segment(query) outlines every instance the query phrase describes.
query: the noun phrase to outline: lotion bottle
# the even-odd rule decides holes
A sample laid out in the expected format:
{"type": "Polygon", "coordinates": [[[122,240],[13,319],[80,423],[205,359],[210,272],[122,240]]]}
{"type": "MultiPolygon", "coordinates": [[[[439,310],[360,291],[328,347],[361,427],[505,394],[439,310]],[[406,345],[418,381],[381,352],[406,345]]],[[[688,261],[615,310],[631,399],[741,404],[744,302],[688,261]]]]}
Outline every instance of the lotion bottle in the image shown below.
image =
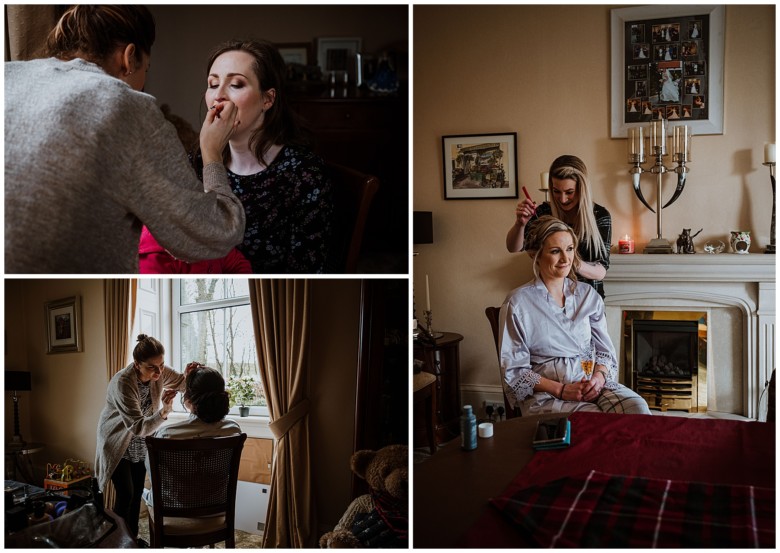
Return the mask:
{"type": "Polygon", "coordinates": [[[476,417],[472,411],[472,405],[464,405],[460,421],[461,427],[461,447],[465,450],[474,450],[477,446],[477,430],[476,417]]]}

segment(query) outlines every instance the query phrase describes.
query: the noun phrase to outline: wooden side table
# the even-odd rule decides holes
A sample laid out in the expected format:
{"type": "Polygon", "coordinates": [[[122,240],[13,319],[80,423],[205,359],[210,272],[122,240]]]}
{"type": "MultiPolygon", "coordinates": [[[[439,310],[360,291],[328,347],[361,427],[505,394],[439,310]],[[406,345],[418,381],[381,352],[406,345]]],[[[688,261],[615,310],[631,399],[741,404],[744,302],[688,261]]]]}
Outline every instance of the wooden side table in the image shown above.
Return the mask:
{"type": "Polygon", "coordinates": [[[416,342],[414,346],[414,357],[424,362],[423,370],[433,374],[436,378],[435,389],[434,393],[436,410],[435,432],[438,444],[447,442],[459,436],[459,421],[461,409],[459,354],[459,343],[463,340],[463,336],[456,333],[444,332],[442,336],[436,339],[434,344],[416,342]]]}

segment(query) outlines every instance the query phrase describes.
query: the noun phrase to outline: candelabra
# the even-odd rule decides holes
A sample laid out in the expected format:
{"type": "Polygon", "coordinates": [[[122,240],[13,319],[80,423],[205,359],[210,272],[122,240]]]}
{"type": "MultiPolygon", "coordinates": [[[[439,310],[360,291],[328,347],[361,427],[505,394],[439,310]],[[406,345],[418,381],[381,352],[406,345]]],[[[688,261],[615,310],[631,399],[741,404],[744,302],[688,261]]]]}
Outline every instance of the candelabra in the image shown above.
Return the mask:
{"type": "Polygon", "coordinates": [[[768,159],[762,164],[769,167],[771,184],[773,193],[772,212],[770,235],[770,243],[765,250],[765,253],[770,254],[776,254],[775,245],[775,207],[776,191],[775,169],[776,161],[768,161],[770,159],[774,159],[774,144],[771,144],[771,157],[765,153],[765,159],[768,159]]]}
{"type": "Polygon", "coordinates": [[[691,160],[690,150],[691,140],[690,126],[682,125],[674,127],[672,146],[673,160],[678,165],[672,169],[665,167],[662,158],[668,155],[667,146],[667,127],[666,120],[660,119],[652,122],[649,128],[649,137],[645,136],[644,127],[633,127],[628,129],[628,162],[634,165],[629,171],[632,176],[632,182],[635,193],[644,206],[657,215],[657,237],[652,239],[643,252],[650,254],[661,254],[672,253],[671,243],[662,236],[662,210],[674,203],[683,192],[689,170],[685,164],[691,160]],[[657,209],[653,209],[642,194],[640,186],[641,174],[647,172],[655,175],[657,188],[657,209]],[[663,175],[669,172],[676,172],[678,181],[676,189],[672,197],[666,204],[662,205],[662,199],[663,175]],[[641,167],[646,160],[645,138],[649,141],[650,155],[656,159],[654,165],[648,169],[641,167]]]}

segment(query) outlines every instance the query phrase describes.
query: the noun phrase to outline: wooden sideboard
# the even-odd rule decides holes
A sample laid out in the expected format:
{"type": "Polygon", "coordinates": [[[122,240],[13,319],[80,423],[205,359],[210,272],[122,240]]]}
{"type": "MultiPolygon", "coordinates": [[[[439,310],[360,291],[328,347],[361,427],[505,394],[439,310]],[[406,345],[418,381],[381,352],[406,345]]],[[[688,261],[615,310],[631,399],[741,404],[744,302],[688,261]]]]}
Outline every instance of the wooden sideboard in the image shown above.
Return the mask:
{"type": "Polygon", "coordinates": [[[317,92],[297,92],[290,103],[314,134],[316,152],[326,160],[350,167],[377,176],[380,181],[380,188],[374,200],[364,236],[364,251],[399,252],[406,253],[408,241],[408,103],[406,89],[394,95],[375,95],[363,90],[336,88],[332,97],[328,88],[317,92]]]}
{"type": "Polygon", "coordinates": [[[436,378],[434,394],[434,401],[436,412],[435,425],[436,440],[438,444],[443,444],[459,436],[460,432],[461,394],[460,385],[459,344],[463,339],[462,335],[450,332],[444,332],[433,344],[416,341],[414,345],[414,358],[423,361],[423,370],[433,374],[436,378]]]}

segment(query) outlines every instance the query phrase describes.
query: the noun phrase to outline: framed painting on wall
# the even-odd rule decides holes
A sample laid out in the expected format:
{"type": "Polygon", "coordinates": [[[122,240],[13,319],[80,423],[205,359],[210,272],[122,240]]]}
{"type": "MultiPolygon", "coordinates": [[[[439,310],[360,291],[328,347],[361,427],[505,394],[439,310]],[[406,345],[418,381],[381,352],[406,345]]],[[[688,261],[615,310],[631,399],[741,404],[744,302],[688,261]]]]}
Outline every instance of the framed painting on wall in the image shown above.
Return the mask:
{"type": "Polygon", "coordinates": [[[349,37],[347,38],[321,38],[317,39],[317,62],[323,74],[328,75],[333,72],[341,71],[346,72],[350,75],[354,75],[355,71],[357,53],[361,51],[362,39],[358,37],[349,37]]]}
{"type": "Polygon", "coordinates": [[[81,303],[79,295],[45,303],[45,312],[47,343],[47,354],[73,352],[82,352],[81,327],[81,303]]]}
{"type": "Polygon", "coordinates": [[[280,53],[286,64],[294,63],[306,66],[311,63],[311,43],[280,43],[276,45],[280,53]]]}
{"type": "Polygon", "coordinates": [[[611,9],[611,43],[612,59],[611,88],[611,138],[626,137],[629,127],[656,119],[679,120],[690,126],[694,134],[723,134],[723,120],[725,6],[703,5],[673,6],[667,5],[611,9]]]}
{"type": "Polygon", "coordinates": [[[442,137],[444,189],[445,199],[477,199],[518,198],[517,176],[516,133],[490,133],[470,135],[450,135],[442,137]]]}

